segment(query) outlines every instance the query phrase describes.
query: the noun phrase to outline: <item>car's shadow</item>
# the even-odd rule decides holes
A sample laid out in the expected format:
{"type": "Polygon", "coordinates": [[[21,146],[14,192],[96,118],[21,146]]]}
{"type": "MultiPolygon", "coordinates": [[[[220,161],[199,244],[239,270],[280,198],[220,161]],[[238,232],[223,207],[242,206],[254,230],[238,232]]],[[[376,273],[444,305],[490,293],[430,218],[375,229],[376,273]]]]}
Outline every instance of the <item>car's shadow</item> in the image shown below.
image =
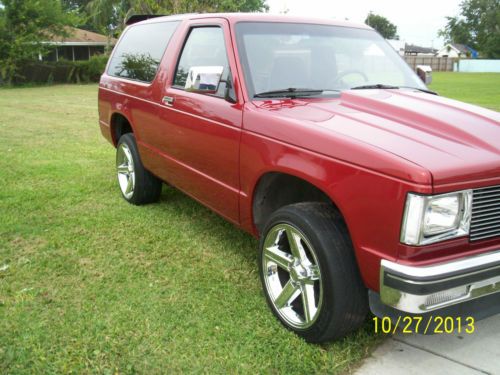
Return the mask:
{"type": "Polygon", "coordinates": [[[190,220],[190,225],[194,232],[202,238],[206,238],[210,236],[221,242],[226,251],[230,251],[234,254],[240,257],[242,262],[251,269],[257,270],[258,240],[212,211],[194,199],[185,194],[179,190],[168,185],[164,184],[161,196],[157,206],[170,215],[174,214],[178,216],[179,220],[190,220]]]}

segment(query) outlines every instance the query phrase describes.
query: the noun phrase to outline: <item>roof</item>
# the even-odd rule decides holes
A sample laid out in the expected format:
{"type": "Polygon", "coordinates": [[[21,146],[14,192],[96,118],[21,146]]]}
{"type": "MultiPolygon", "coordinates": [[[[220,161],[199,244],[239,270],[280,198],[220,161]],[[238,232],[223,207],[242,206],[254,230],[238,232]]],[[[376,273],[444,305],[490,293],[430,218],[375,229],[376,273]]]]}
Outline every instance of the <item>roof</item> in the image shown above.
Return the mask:
{"type": "Polygon", "coordinates": [[[468,47],[465,45],[463,44],[453,43],[451,44],[450,44],[453,48],[462,53],[466,54],[470,52],[468,47]]]}
{"type": "Polygon", "coordinates": [[[107,36],[93,32],[69,26],[65,26],[66,37],[61,36],[49,35],[47,41],[53,44],[64,45],[108,45],[108,43],[112,45],[116,44],[116,38],[110,38],[109,41],[107,36]]]}
{"type": "Polygon", "coordinates": [[[437,52],[437,50],[432,48],[424,47],[419,46],[410,44],[406,44],[405,47],[405,52],[416,53],[420,53],[433,54],[437,52]]]}
{"type": "Polygon", "coordinates": [[[202,13],[198,14],[184,14],[160,17],[150,19],[136,23],[137,24],[153,23],[165,21],[172,21],[179,20],[179,21],[195,19],[216,18],[226,18],[230,23],[245,22],[279,22],[302,23],[317,24],[338,26],[351,27],[366,29],[373,29],[369,26],[362,23],[356,23],[348,21],[339,20],[324,18],[311,18],[299,17],[288,15],[273,15],[266,13],[202,13]]]}

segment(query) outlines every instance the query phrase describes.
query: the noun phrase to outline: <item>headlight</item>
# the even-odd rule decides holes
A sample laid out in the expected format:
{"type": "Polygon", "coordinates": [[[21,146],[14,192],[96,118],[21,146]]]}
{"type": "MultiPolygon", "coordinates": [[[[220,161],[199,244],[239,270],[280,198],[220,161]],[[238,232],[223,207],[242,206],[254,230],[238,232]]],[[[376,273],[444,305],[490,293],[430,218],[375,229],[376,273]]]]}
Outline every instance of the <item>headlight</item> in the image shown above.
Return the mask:
{"type": "Polygon", "coordinates": [[[472,190],[465,190],[458,192],[432,196],[425,196],[412,193],[408,193],[406,204],[401,233],[401,242],[410,245],[424,245],[469,234],[472,200],[472,190]]]}

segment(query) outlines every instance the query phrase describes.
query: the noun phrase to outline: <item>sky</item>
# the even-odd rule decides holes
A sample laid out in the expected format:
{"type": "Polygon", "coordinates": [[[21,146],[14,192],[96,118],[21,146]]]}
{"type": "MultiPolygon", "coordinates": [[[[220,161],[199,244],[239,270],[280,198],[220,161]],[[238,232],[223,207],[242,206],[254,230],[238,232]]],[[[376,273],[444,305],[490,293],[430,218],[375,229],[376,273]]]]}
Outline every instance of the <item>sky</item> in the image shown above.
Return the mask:
{"type": "Polygon", "coordinates": [[[428,47],[439,48],[443,46],[443,40],[437,36],[437,32],[446,25],[446,16],[455,16],[459,14],[461,0],[416,0],[410,1],[404,0],[288,0],[266,0],[270,8],[269,13],[276,14],[283,13],[284,10],[289,10],[287,14],[301,16],[339,19],[362,23],[370,11],[383,16],[396,25],[400,39],[412,44],[428,47]]]}

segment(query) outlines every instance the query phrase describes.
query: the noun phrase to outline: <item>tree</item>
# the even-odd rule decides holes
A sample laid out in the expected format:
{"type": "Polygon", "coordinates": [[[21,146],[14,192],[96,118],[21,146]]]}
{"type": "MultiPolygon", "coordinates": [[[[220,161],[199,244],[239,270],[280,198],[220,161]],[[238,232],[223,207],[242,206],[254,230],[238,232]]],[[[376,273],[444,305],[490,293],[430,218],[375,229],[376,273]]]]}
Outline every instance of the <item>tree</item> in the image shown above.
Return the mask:
{"type": "Polygon", "coordinates": [[[61,3],[64,10],[71,11],[83,12],[88,3],[92,1],[93,0],[61,0],[61,3]]]}
{"type": "Polygon", "coordinates": [[[467,26],[465,22],[457,17],[447,17],[448,23],[444,30],[438,31],[438,35],[444,38],[447,43],[458,43],[471,46],[475,43],[471,40],[471,36],[467,26]]]}
{"type": "Polygon", "coordinates": [[[86,8],[92,0],[61,0],[61,4],[64,12],[71,12],[79,17],[78,27],[85,29],[85,30],[97,32],[99,31],[95,26],[91,19],[90,15],[86,12],[86,8]]]}
{"type": "Polygon", "coordinates": [[[17,77],[24,63],[38,59],[38,55],[46,52],[48,46],[42,42],[47,40],[48,35],[65,35],[64,25],[71,23],[72,13],[64,13],[59,0],[0,0],[0,78],[9,84],[17,77]]]}
{"type": "Polygon", "coordinates": [[[116,36],[124,27],[123,21],[130,16],[134,14],[162,14],[166,15],[183,13],[226,12],[258,12],[267,10],[269,7],[265,4],[265,0],[92,0],[88,1],[82,0],[64,0],[70,4],[77,4],[86,3],[85,11],[92,21],[95,29],[108,34],[116,36]]]}
{"type": "Polygon", "coordinates": [[[438,35],[444,38],[447,43],[458,43],[467,45],[479,51],[482,56],[489,58],[500,58],[500,0],[464,0],[460,5],[461,10],[459,15],[454,17],[447,17],[447,23],[444,29],[439,31],[438,35]]]}
{"type": "Polygon", "coordinates": [[[386,18],[382,16],[370,12],[365,20],[365,24],[366,24],[373,28],[377,31],[386,39],[394,39],[398,40],[400,38],[397,34],[397,26],[392,23],[386,18]]]}

